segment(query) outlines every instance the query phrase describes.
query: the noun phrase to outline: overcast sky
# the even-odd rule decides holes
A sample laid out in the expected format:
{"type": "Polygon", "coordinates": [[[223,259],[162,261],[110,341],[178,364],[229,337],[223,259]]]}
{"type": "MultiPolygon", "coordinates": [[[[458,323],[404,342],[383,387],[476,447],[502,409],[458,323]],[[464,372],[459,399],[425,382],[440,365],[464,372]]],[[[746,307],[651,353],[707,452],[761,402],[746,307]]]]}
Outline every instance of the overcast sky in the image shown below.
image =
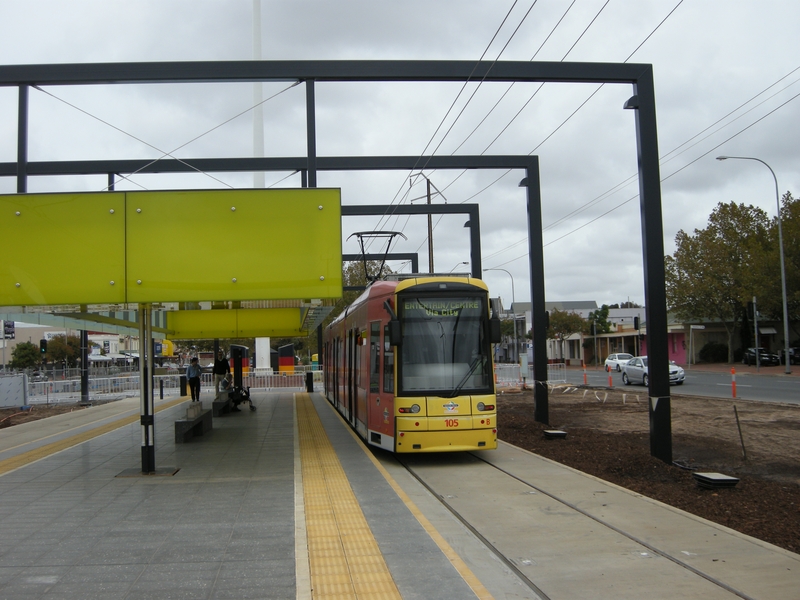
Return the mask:
{"type": "MultiPolygon", "coordinates": [[[[654,65],[661,172],[665,254],[673,251],[676,232],[706,227],[708,215],[718,202],[736,201],[760,206],[772,217],[777,213],[773,180],[766,167],[753,161],[715,161],[720,154],[758,157],[774,168],[781,192],[800,194],[800,84],[800,3],[788,0],[560,0],[342,1],[263,0],[261,11],[261,54],[264,59],[364,59],[528,60],[650,63],[654,65]]],[[[557,84],[537,85],[462,84],[318,84],[316,88],[318,155],[535,154],[541,163],[547,301],[644,302],[642,254],[633,112],[621,108],[632,92],[630,86],[605,86],[581,107],[598,86],[557,84]]],[[[29,161],[154,157],[194,140],[176,153],[180,158],[253,156],[254,92],[252,84],[55,87],[30,92],[29,161]]],[[[141,61],[241,60],[254,58],[253,0],[71,0],[0,0],[0,60],[3,64],[141,61]]],[[[484,273],[492,294],[501,296],[505,305],[518,301],[530,301],[525,202],[520,171],[437,171],[424,173],[441,193],[433,203],[480,203],[483,267],[509,270],[484,273]]],[[[265,154],[272,156],[302,156],[305,152],[305,87],[283,82],[263,84],[265,154]]],[[[424,203],[425,180],[406,172],[382,173],[319,173],[318,186],[341,188],[343,204],[424,203]]],[[[464,216],[434,217],[434,256],[436,272],[469,271],[469,248],[464,216]]],[[[401,230],[409,239],[398,241],[391,251],[420,253],[421,270],[427,270],[427,224],[425,216],[398,220],[344,219],[343,238],[367,229],[401,230]]],[[[151,189],[253,187],[252,173],[137,177],[116,189],[151,189]]],[[[0,87],[0,161],[16,160],[17,89],[0,87]]],[[[103,190],[106,177],[30,178],[28,192],[103,190]]],[[[266,186],[300,187],[299,174],[267,173],[266,186]]],[[[14,193],[16,180],[0,179],[0,193],[14,193]]],[[[358,251],[352,239],[342,251],[358,251]]]]}

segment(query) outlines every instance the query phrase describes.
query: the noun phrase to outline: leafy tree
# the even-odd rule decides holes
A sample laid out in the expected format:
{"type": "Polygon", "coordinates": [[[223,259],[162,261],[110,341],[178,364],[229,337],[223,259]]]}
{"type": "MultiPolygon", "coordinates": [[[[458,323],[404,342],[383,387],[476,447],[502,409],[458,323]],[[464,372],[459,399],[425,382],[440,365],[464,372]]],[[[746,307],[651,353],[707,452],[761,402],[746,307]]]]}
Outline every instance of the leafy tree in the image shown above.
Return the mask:
{"type": "Polygon", "coordinates": [[[590,312],[585,323],[585,333],[591,335],[605,333],[609,333],[611,329],[611,325],[608,320],[610,306],[603,304],[600,308],[595,311],[590,312]],[[595,332],[592,331],[592,322],[595,322],[595,332]]]}
{"type": "Polygon", "coordinates": [[[668,304],[678,317],[687,320],[702,318],[717,319],[724,324],[728,335],[728,361],[733,362],[733,338],[737,322],[745,313],[745,306],[759,288],[759,270],[769,245],[769,220],[765,212],[759,208],[736,203],[724,204],[720,202],[709,217],[709,226],[690,235],[682,230],[676,235],[676,250],[673,256],[667,256],[665,262],[667,297],[668,304]]]}
{"type": "Polygon", "coordinates": [[[551,312],[549,320],[550,322],[547,333],[548,338],[553,339],[557,339],[559,342],[561,359],[564,357],[563,346],[563,342],[573,334],[583,331],[586,323],[582,317],[576,313],[555,309],[551,312]]]}
{"type": "MultiPolygon", "coordinates": [[[[791,193],[787,192],[782,199],[781,213],[787,290],[787,301],[790,324],[800,322],[800,199],[793,198],[791,193]]],[[[759,311],[768,318],[779,321],[783,321],[783,311],[780,266],[780,250],[777,218],[774,218],[769,226],[770,247],[760,263],[754,266],[761,276],[761,291],[757,294],[759,311]]],[[[792,338],[796,338],[799,332],[795,329],[792,338]]]]}
{"type": "MultiPolygon", "coordinates": [[[[377,276],[381,265],[381,261],[366,261],[366,274],[364,260],[346,262],[343,267],[343,287],[361,287],[365,288],[372,279],[377,276]]],[[[353,291],[345,291],[342,297],[336,304],[334,309],[329,315],[329,320],[326,320],[326,324],[331,321],[362,294],[364,290],[357,290],[353,291]]],[[[383,269],[383,274],[392,273],[385,265],[383,269]]]]}
{"type": "Polygon", "coordinates": [[[9,366],[13,369],[23,370],[35,367],[41,362],[41,356],[39,347],[29,342],[18,343],[12,352],[12,357],[9,366]]]}
{"type": "Polygon", "coordinates": [[[505,338],[513,338],[514,334],[514,321],[512,320],[506,319],[501,321],[501,336],[505,338]]]}
{"type": "Polygon", "coordinates": [[[73,368],[77,366],[80,355],[80,337],[76,335],[54,335],[48,342],[46,357],[49,362],[61,363],[65,360],[69,368],[73,368]]]}

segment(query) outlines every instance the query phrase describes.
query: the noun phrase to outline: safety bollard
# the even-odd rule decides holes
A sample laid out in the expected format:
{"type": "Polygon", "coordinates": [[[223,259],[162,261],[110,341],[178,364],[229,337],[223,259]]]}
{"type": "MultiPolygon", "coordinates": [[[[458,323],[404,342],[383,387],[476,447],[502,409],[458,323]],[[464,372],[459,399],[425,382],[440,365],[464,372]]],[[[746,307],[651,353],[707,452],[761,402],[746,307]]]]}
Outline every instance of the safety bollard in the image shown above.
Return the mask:
{"type": "Polygon", "coordinates": [[[314,391],[313,386],[314,386],[313,377],[313,373],[309,371],[310,372],[306,372],[306,390],[308,393],[312,393],[314,391]]]}
{"type": "Polygon", "coordinates": [[[609,388],[613,388],[613,384],[612,373],[611,369],[609,369],[608,382],[608,386],[609,388]]]}
{"type": "Polygon", "coordinates": [[[733,367],[731,368],[732,382],[732,398],[736,399],[736,375],[735,368],[733,367]]]}
{"type": "Polygon", "coordinates": [[[585,367],[584,366],[583,373],[583,382],[584,386],[588,385],[587,379],[587,375],[585,367]]]}

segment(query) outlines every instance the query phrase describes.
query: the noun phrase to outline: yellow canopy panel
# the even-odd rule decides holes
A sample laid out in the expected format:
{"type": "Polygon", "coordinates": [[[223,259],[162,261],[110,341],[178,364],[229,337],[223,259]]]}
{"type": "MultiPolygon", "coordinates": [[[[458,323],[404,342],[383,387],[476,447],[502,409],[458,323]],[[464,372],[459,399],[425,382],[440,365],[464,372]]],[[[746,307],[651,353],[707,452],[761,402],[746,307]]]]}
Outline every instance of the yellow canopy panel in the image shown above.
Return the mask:
{"type": "Polygon", "coordinates": [[[168,339],[202,339],[258,337],[304,337],[308,332],[302,329],[303,317],[300,308],[273,308],[269,309],[191,310],[171,312],[167,313],[168,339]]]}
{"type": "Polygon", "coordinates": [[[341,204],[340,189],[287,189],[273,190],[170,191],[0,195],[0,216],[4,224],[3,248],[6,259],[0,265],[0,305],[13,306],[113,303],[139,303],[339,298],[342,292],[341,247],[341,204]]]}

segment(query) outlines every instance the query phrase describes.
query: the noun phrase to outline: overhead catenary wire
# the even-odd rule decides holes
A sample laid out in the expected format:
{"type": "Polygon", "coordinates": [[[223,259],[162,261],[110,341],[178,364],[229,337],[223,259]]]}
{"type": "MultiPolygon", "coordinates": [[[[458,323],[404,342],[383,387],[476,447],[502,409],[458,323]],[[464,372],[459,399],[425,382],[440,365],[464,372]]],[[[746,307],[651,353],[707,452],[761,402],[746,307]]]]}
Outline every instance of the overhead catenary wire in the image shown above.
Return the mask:
{"type": "MultiPolygon", "coordinates": [[[[169,157],[192,169],[196,172],[204,175],[230,188],[233,186],[194,166],[184,160],[174,156],[174,153],[238,118],[298,85],[300,81],[297,81],[258,103],[218,124],[210,129],[180,145],[171,151],[165,151],[109,122],[37,85],[31,87],[83,114],[163,154],[127,176],[119,175],[124,179],[144,189],[147,189],[140,184],[133,182],[130,177],[137,174],[143,170],[165,158],[169,157]]],[[[100,191],[108,191],[108,185],[100,191]]]]}
{"type": "MultiPolygon", "coordinates": [[[[576,46],[579,42],[585,35],[591,27],[597,20],[601,14],[607,6],[611,0],[606,0],[606,1],[595,14],[593,18],[590,21],[584,28],[580,34],[561,58],[561,62],[563,62],[576,46]]],[[[527,106],[542,88],[544,84],[542,82],[537,88],[534,92],[525,103],[517,112],[512,118],[509,122],[493,140],[484,149],[481,153],[481,155],[486,153],[488,150],[499,138],[508,128],[527,106]]],[[[529,155],[533,153],[563,126],[568,120],[593,97],[602,86],[602,83],[589,97],[563,122],[549,135],[532,150],[528,153],[529,155]]],[[[481,193],[502,179],[511,172],[511,168],[505,172],[488,186],[484,187],[481,191],[471,196],[467,199],[461,202],[463,203],[466,202],[470,199],[481,193]]],[[[626,61],[642,46],[646,40],[650,38],[653,34],[663,23],[669,15],[666,16],[656,27],[639,45],[631,54],[626,61]]],[[[547,37],[545,41],[546,41],[561,22],[566,14],[572,6],[571,4],[556,24],[547,37]]],[[[444,217],[440,215],[432,229],[435,230],[438,225],[444,217]]],[[[680,0],[678,4],[669,14],[671,15],[674,11],[684,0],[680,0]]],[[[542,44],[534,55],[531,60],[536,56],[541,49],[544,43],[542,44]]],[[[533,7],[533,4],[528,11],[523,19],[527,17],[533,7]]],[[[455,179],[447,186],[445,186],[445,189],[454,183],[455,179]]],[[[444,137],[437,148],[437,149],[442,145],[440,144],[444,141],[444,137]]],[[[462,175],[466,171],[462,171],[462,172],[456,179],[462,175]]],[[[507,47],[508,43],[503,47],[503,51],[507,47]]],[[[518,31],[519,27],[517,28],[512,36],[518,31]]],[[[470,101],[474,97],[474,93],[470,98],[470,101]]],[[[452,130],[452,126],[447,132],[448,133],[452,130]]],[[[463,108],[459,115],[463,114],[463,108]]],[[[463,145],[463,141],[459,147],[459,148],[463,145]]],[[[474,134],[474,129],[473,132],[468,135],[474,134]]],[[[490,111],[494,110],[494,106],[490,111]]],[[[425,242],[423,240],[423,245],[425,242]]]]}
{"type": "MultiPolygon", "coordinates": [[[[486,55],[516,6],[518,0],[514,0],[511,6],[478,60],[475,64],[475,66],[448,109],[420,154],[416,165],[411,169],[411,173],[418,170],[419,162],[423,158],[439,132],[472,78],[472,76],[480,63],[486,55]]],[[[405,180],[394,196],[383,216],[379,220],[376,229],[380,229],[384,220],[390,218],[393,214],[391,207],[394,206],[397,200],[405,186],[405,180]]],[[[535,5],[538,0],[534,0],[531,8],[535,5]]],[[[530,12],[530,8],[526,13],[526,17],[530,12]]]]}
{"type": "MultiPolygon", "coordinates": [[[[713,128],[798,70],[798,66],[762,90],[710,125],[662,156],[660,162],[661,166],[665,165],[721,130],[731,125],[768,101],[797,83],[800,79],[796,80],[769,96],[729,122],[713,131],[696,142],[684,148],[691,141],[713,128]]],[[[638,174],[634,174],[593,199],[553,222],[543,227],[543,231],[549,230],[570,218],[584,211],[598,203],[637,179],[638,174]]],[[[568,233],[548,243],[547,245],[554,243],[611,213],[639,196],[634,195],[616,206],[568,233]]],[[[718,148],[719,144],[661,180],[665,181],[718,148]]],[[[528,238],[522,238],[512,244],[485,257],[490,258],[526,242],[528,238]]],[[[735,137],[763,118],[762,117],[755,122],[725,140],[723,144],[735,137]]]]}
{"type": "MultiPolygon", "coordinates": [[[[800,97],[800,92],[781,104],[752,123],[748,125],[683,166],[666,176],[661,178],[660,182],[663,182],[673,177],[698,161],[712,153],[733,139],[751,128],[769,116],[773,114],[799,97],[800,97]]],[[[543,245],[545,247],[553,244],[578,231],[613,212],[628,203],[639,198],[638,193],[600,215],[555,239],[543,245]]],[[[515,258],[500,264],[497,266],[502,266],[528,256],[528,252],[515,258]]]]}

